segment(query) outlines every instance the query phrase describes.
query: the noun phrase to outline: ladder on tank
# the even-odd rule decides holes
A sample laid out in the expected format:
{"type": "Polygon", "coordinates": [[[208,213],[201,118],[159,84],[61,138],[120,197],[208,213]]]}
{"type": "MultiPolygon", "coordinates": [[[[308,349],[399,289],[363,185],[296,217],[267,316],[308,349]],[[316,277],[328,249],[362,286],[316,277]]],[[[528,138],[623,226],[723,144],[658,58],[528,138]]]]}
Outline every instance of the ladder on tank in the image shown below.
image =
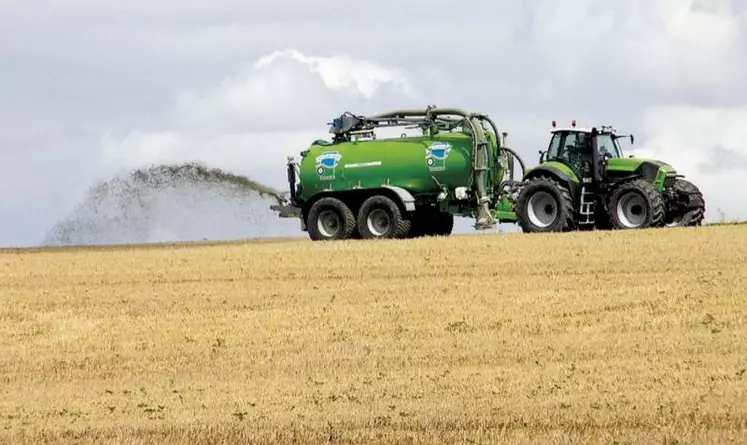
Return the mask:
{"type": "MultiPolygon", "coordinates": [[[[579,212],[581,216],[579,223],[587,225],[588,224],[595,224],[595,204],[594,193],[587,190],[587,186],[585,183],[582,187],[580,197],[580,207],[579,212]]],[[[584,178],[584,183],[592,182],[590,178],[584,178]]]]}

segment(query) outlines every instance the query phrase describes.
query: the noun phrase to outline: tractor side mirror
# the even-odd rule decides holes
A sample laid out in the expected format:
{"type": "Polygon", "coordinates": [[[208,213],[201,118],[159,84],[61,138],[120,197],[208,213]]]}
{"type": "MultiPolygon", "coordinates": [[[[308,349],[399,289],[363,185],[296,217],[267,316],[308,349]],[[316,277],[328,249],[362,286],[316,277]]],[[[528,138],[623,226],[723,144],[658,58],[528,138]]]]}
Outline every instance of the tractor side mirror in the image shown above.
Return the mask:
{"type": "Polygon", "coordinates": [[[630,135],[630,140],[632,146],[634,143],[634,139],[635,139],[633,134],[630,135]]]}
{"type": "Polygon", "coordinates": [[[540,156],[539,161],[539,163],[543,163],[544,161],[546,151],[540,150],[538,152],[540,156]]]}

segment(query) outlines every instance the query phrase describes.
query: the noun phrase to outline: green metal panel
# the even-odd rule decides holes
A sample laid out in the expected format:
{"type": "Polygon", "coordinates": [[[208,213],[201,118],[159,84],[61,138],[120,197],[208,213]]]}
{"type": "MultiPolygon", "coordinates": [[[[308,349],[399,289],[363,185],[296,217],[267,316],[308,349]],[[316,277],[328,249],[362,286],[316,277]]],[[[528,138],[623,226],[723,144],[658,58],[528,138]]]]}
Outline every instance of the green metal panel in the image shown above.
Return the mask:
{"type": "Polygon", "coordinates": [[[664,183],[667,177],[676,175],[676,171],[671,165],[655,159],[645,158],[612,158],[608,160],[608,172],[613,177],[619,177],[631,174],[641,174],[646,178],[652,181],[659,191],[664,190],[664,183]]]}
{"type": "Polygon", "coordinates": [[[500,200],[496,203],[492,212],[494,218],[498,219],[504,222],[517,222],[517,216],[513,205],[507,196],[503,195],[500,200]]]}
{"type": "Polygon", "coordinates": [[[633,172],[644,162],[650,160],[641,158],[609,158],[607,166],[608,171],[615,172],[633,172]]]}
{"type": "Polygon", "coordinates": [[[301,198],[305,200],[322,191],[333,190],[368,189],[388,185],[402,187],[413,193],[438,192],[439,189],[433,179],[450,188],[469,185],[473,152],[472,137],[465,133],[455,132],[429,136],[353,141],[336,144],[317,142],[304,153],[300,165],[300,179],[303,186],[301,198]]]}
{"type": "Polygon", "coordinates": [[[632,172],[636,170],[644,163],[650,163],[658,165],[660,169],[664,171],[664,173],[674,173],[675,171],[673,167],[668,164],[655,159],[645,158],[637,158],[610,158],[608,161],[608,170],[613,171],[628,172],[632,172]]]}

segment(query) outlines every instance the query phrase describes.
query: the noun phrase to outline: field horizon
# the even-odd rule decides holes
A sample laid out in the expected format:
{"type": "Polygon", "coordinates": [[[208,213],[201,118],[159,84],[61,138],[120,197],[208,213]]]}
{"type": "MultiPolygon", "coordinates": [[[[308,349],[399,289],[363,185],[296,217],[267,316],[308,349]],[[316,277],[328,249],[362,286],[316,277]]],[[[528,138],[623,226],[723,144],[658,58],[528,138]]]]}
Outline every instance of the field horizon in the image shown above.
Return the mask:
{"type": "Polygon", "coordinates": [[[709,225],[697,228],[550,234],[507,233],[410,240],[314,242],[302,237],[103,246],[67,246],[0,249],[0,314],[1,352],[0,442],[17,444],[62,443],[196,443],[607,443],[747,443],[747,225],[709,225]]]}

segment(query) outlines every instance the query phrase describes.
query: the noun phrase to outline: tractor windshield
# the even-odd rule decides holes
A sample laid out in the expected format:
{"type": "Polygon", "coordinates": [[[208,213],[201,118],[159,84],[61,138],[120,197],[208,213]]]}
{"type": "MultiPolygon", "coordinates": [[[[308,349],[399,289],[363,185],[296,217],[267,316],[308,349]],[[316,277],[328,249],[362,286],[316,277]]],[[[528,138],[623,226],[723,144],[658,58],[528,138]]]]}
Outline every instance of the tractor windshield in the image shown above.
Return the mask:
{"type": "Polygon", "coordinates": [[[607,155],[612,158],[621,158],[622,154],[617,141],[613,139],[612,134],[606,133],[602,133],[597,136],[597,143],[599,155],[607,155]]]}

